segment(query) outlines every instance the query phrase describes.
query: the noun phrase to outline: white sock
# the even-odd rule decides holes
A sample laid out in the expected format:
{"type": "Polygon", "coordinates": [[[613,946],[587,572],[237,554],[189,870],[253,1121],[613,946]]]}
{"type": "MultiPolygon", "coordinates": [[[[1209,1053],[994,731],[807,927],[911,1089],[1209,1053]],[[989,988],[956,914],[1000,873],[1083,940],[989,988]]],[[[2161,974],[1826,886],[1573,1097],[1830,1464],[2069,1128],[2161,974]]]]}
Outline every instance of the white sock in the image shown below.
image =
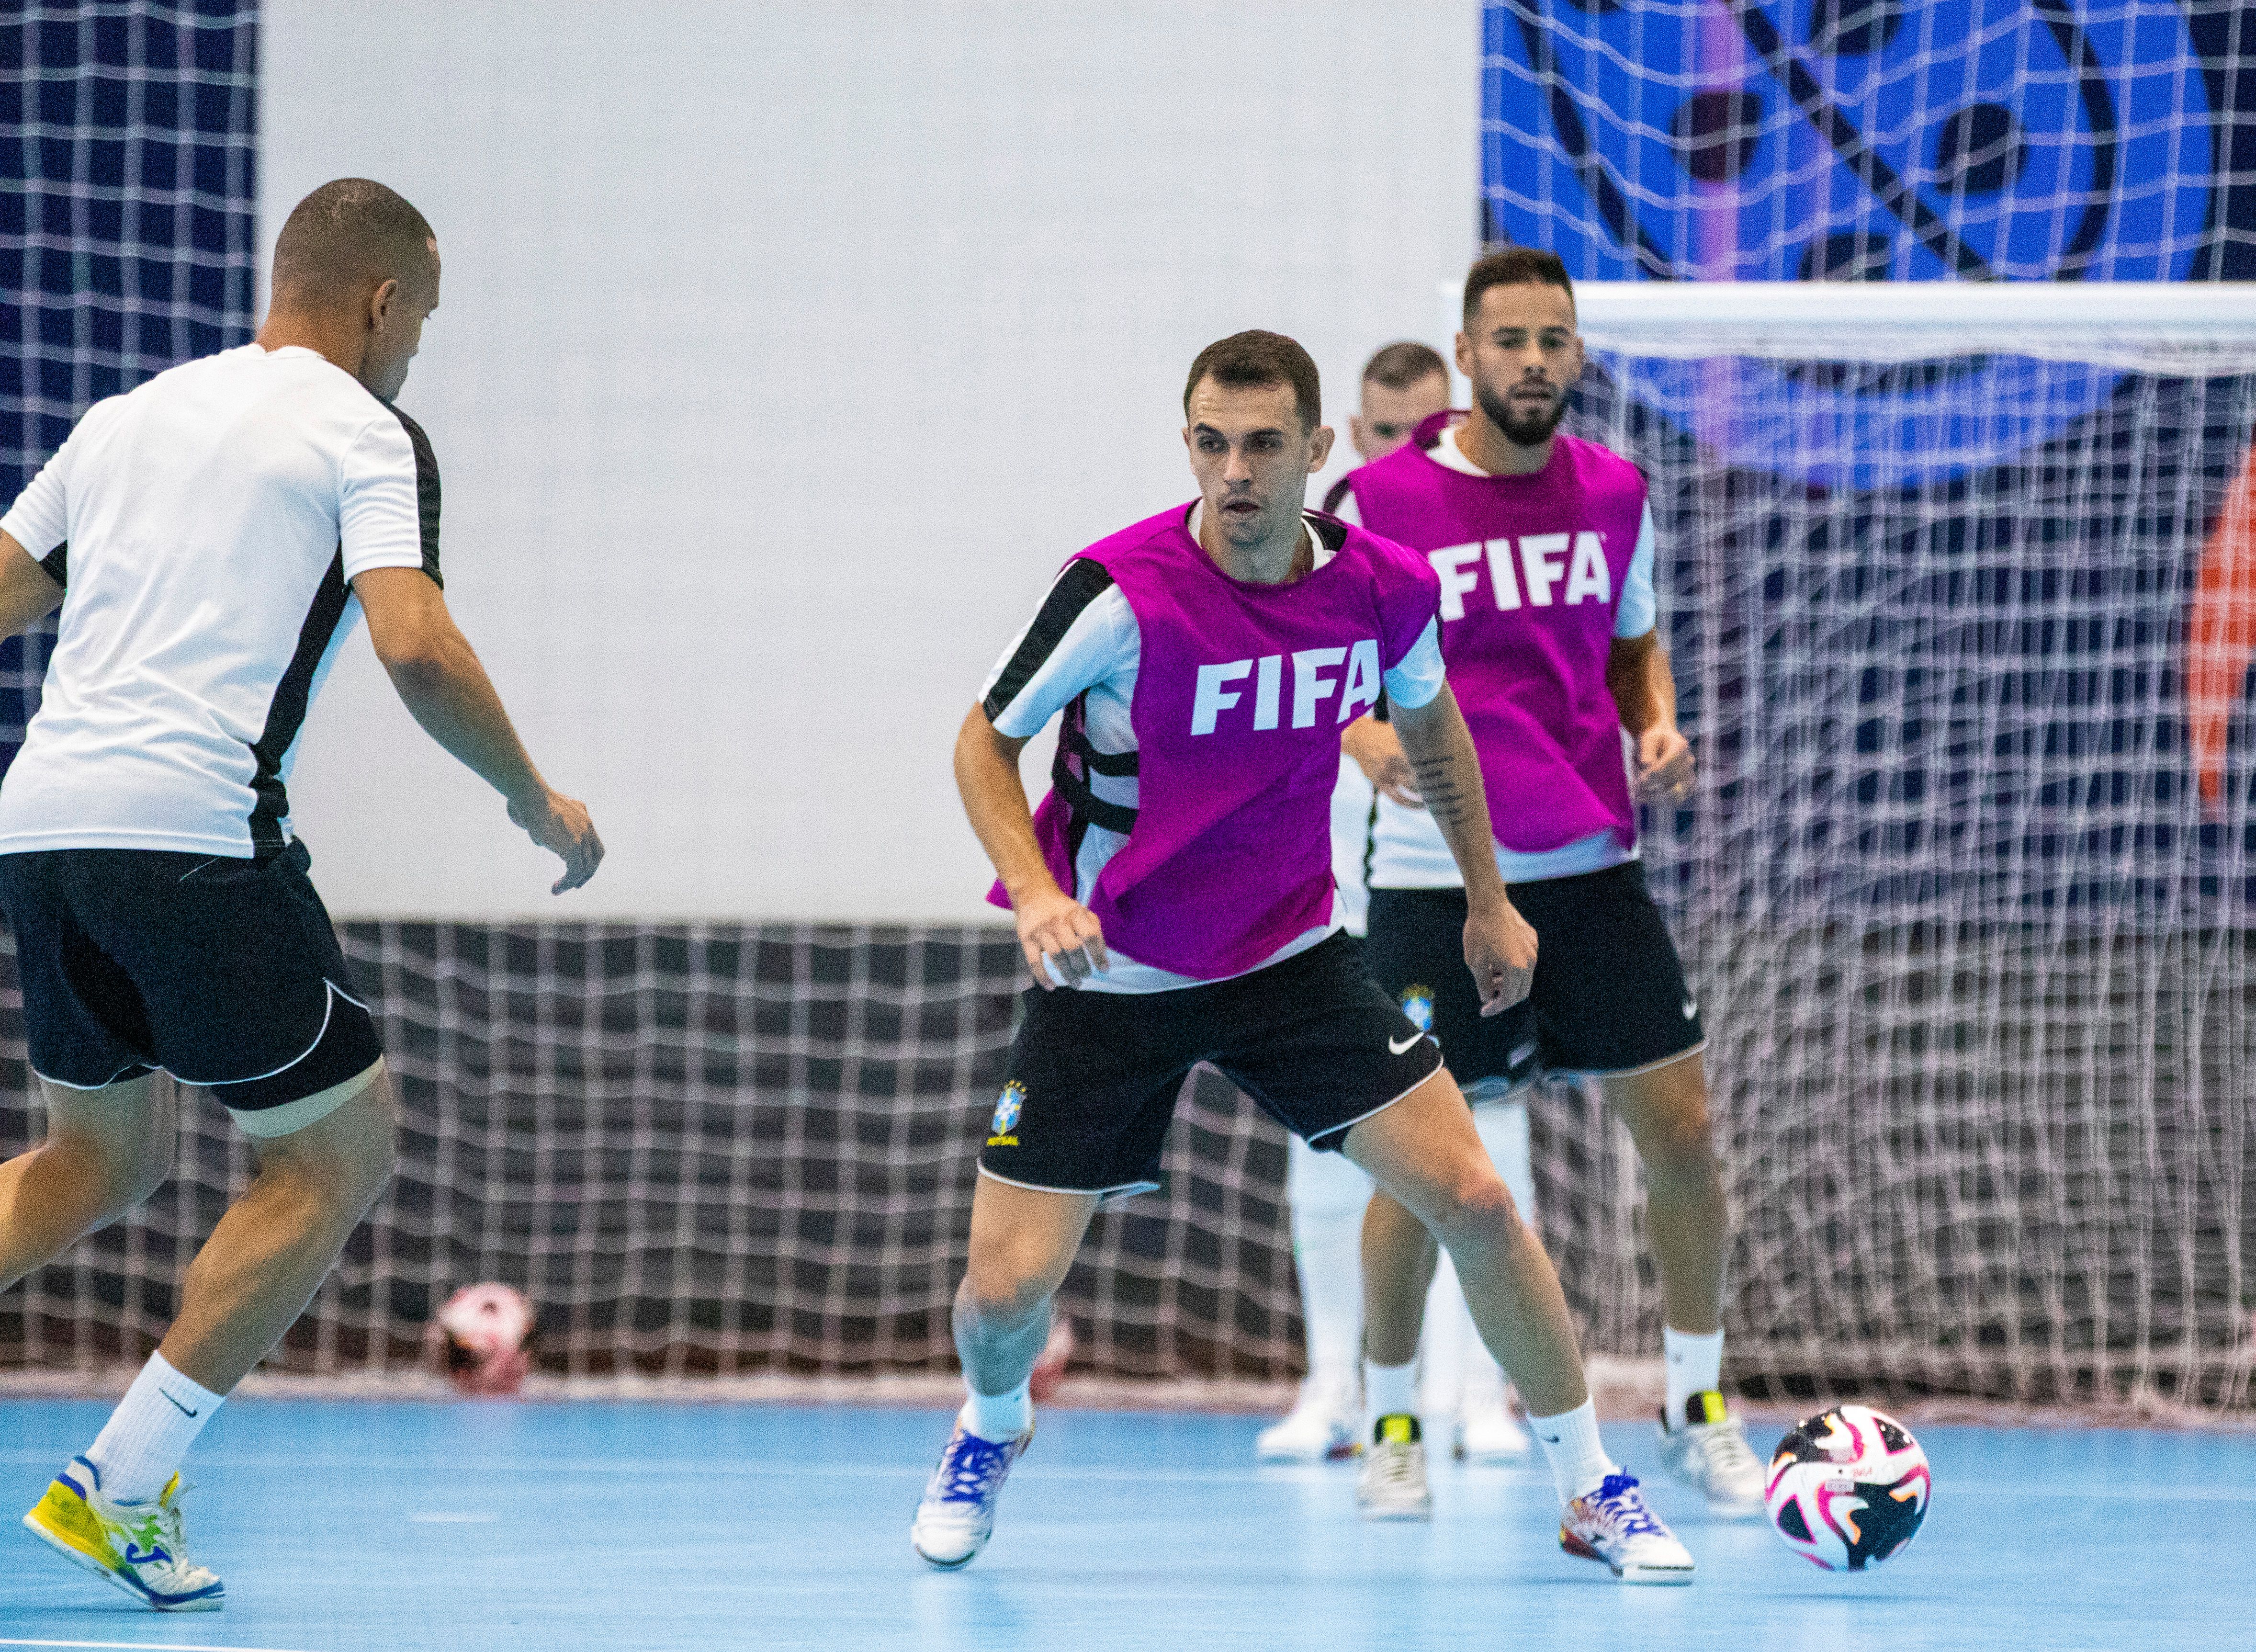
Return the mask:
{"type": "Polygon", "coordinates": [[[1342,1154],[1315,1152],[1295,1136],[1288,1141],[1287,1184],[1294,1255],[1304,1317],[1310,1392],[1343,1397],[1351,1408],[1359,1359],[1362,1303],[1360,1245],[1363,1215],[1372,1189],[1369,1177],[1342,1154]]]}
{"type": "Polygon", "coordinates": [[[1619,1471],[1601,1444],[1594,1400],[1587,1399],[1580,1407],[1561,1415],[1528,1418],[1529,1427],[1544,1449],[1562,1505],[1596,1490],[1608,1476],[1619,1471]]]}
{"type": "Polygon", "coordinates": [[[1002,1444],[1024,1434],[1032,1424],[1033,1412],[1029,1378],[1007,1393],[998,1395],[984,1395],[967,1385],[967,1401],[958,1417],[967,1432],[992,1444],[1002,1444]]]}
{"type": "Polygon", "coordinates": [[[1687,1401],[1698,1394],[1719,1390],[1723,1342],[1722,1330],[1702,1336],[1663,1326],[1666,1373],[1666,1417],[1671,1429],[1685,1426],[1687,1401]]]}
{"type": "Polygon", "coordinates": [[[151,1357],[86,1455],[100,1473],[100,1490],[113,1500],[140,1502],[159,1496],[178,1469],[187,1451],[226,1396],[208,1391],[173,1368],[159,1352],[151,1357]]]}
{"type": "Polygon", "coordinates": [[[1417,1365],[1415,1359],[1398,1366],[1387,1366],[1368,1359],[1363,1364],[1368,1420],[1372,1423],[1387,1415],[1417,1414],[1416,1380],[1417,1365]]]}

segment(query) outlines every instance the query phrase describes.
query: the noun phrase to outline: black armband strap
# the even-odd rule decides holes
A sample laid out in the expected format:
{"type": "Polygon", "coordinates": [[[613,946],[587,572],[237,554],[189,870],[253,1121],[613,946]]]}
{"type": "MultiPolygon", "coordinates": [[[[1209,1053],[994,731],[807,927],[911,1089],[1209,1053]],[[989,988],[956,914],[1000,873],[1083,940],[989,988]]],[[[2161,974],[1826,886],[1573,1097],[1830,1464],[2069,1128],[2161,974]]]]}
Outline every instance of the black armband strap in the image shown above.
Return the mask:
{"type": "Polygon", "coordinates": [[[1099,799],[1088,782],[1068,764],[1066,745],[1062,741],[1052,770],[1052,783],[1057,794],[1075,815],[1103,829],[1125,837],[1132,831],[1139,814],[1135,808],[1099,799]]]}

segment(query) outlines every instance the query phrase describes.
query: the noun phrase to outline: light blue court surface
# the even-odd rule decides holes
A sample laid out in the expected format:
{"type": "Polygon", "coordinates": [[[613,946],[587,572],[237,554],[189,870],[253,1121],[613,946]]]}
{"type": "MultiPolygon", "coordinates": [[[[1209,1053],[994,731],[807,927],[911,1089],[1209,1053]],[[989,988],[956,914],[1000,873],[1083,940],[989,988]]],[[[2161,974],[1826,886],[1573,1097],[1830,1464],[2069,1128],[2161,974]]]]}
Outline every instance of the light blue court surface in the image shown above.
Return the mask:
{"type": "MultiPolygon", "coordinates": [[[[222,1411],[191,1458],[190,1537],[230,1591],[223,1613],[160,1617],[50,1556],[15,1520],[107,1414],[97,1402],[0,1402],[0,1646],[221,1646],[273,1652],[823,1647],[940,1652],[1099,1652],[1100,1648],[1728,1648],[1734,1649],[2256,1647],[2256,1437],[1933,1428],[1921,1432],[1937,1473],[1934,1508],[1916,1543],[1874,1574],[1833,1578],[1793,1556],[1764,1524],[1710,1524],[1666,1486],[1654,1491],[1702,1566],[1689,1590],[1629,1589],[1555,1550],[1553,1497],[1539,1469],[1438,1469],[1434,1524],[1371,1526],[1354,1516],[1351,1467],[1261,1469],[1251,1460],[1258,1419],[1053,1409],[1005,1493],[996,1540],[964,1573],[929,1574],[906,1547],[908,1515],[947,1423],[936,1411],[602,1403],[437,1405],[243,1400],[222,1411]]],[[[1608,1437],[1634,1470],[1653,1468],[1646,1431],[1624,1425],[1608,1437]]]]}

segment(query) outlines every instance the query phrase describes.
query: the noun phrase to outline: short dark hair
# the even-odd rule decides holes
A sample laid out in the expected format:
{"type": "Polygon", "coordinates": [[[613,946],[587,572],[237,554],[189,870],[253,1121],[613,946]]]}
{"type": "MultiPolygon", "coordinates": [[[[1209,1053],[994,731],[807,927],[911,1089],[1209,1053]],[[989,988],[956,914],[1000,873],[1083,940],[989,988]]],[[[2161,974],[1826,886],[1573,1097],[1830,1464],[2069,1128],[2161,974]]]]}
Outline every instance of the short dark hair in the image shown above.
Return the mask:
{"type": "Polygon", "coordinates": [[[1406,341],[1391,343],[1378,350],[1365,366],[1362,377],[1364,383],[1376,383],[1390,389],[1402,390],[1435,375],[1447,378],[1447,365],[1439,352],[1420,342],[1406,341]]]}
{"type": "Polygon", "coordinates": [[[1463,315],[1468,323],[1477,313],[1482,296],[1491,287],[1515,285],[1551,285],[1565,290],[1572,300],[1574,291],[1572,280],[1561,258],[1551,251],[1521,246],[1507,246],[1488,253],[1475,263],[1464,280],[1463,315]]]}
{"type": "Polygon", "coordinates": [[[286,220],[275,244],[271,283],[275,295],[319,301],[346,297],[354,286],[369,279],[412,279],[428,272],[434,236],[425,216],[401,195],[381,183],[361,178],[344,178],[321,186],[299,202],[286,220]]]}
{"type": "Polygon", "coordinates": [[[1192,395],[1202,382],[1209,378],[1223,386],[1252,388],[1290,385],[1304,429],[1313,431],[1321,422],[1320,378],[1316,364],[1307,350],[1294,339],[1280,334],[1258,329],[1241,332],[1208,345],[1194,360],[1184,390],[1184,409],[1188,417],[1192,395]]]}

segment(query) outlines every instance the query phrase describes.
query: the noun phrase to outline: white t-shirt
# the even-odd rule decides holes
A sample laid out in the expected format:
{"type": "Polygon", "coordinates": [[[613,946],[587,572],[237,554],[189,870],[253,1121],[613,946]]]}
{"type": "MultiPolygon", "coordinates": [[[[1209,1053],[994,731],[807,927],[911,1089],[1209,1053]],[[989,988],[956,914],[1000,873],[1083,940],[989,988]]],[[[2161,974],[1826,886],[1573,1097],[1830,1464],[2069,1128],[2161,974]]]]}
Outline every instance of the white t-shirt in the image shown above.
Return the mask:
{"type": "Polygon", "coordinates": [[[0,789],[0,852],[114,847],[243,857],[276,851],[290,841],[286,786],[306,710],[360,611],[348,582],[371,568],[419,568],[438,580],[439,478],[429,445],[419,427],[314,351],[293,346],[270,352],[254,343],[180,365],[91,408],[0,522],[0,526],[67,586],[39,708],[0,789]]]}
{"type": "MultiPolygon", "coordinates": [[[[1369,812],[1368,883],[1371,888],[1448,888],[1462,886],[1462,874],[1437,824],[1427,810],[1405,807],[1381,794],[1369,812]]],[[[1552,850],[1529,853],[1495,845],[1499,872],[1507,885],[1574,876],[1606,869],[1639,857],[1636,846],[1623,847],[1616,833],[1607,829],[1552,850]]],[[[1638,540],[1624,581],[1612,633],[1619,639],[1640,638],[1653,630],[1659,613],[1654,576],[1657,536],[1649,501],[1644,508],[1638,540]]],[[[1462,453],[1454,425],[1444,431],[1428,455],[1442,466],[1471,476],[1489,476],[1462,453]]],[[[1334,514],[1361,525],[1350,477],[1334,514]]]]}
{"type": "MultiPolygon", "coordinates": [[[[1030,738],[1075,698],[1086,694],[1083,733],[1099,753],[1121,756],[1139,749],[1131,712],[1140,662],[1140,629],[1133,610],[1117,586],[1077,558],[1060,577],[1033,619],[1013,639],[981,687],[981,701],[995,729],[1010,738],[1030,738]]],[[[1431,621],[1410,651],[1382,680],[1392,702],[1414,710],[1431,702],[1444,682],[1437,623],[1431,621]]],[[[1149,992],[1202,985],[1199,979],[1139,963],[1108,948],[1110,968],[1080,983],[1084,991],[1149,992]]],[[[1086,901],[1103,865],[1129,841],[1125,835],[1090,823],[1075,860],[1074,898],[1086,901]]],[[[1132,809],[1139,804],[1139,780],[1091,771],[1089,782],[1099,801],[1132,809]]],[[[1255,968],[1266,967],[1315,945],[1343,925],[1337,900],[1330,920],[1289,942],[1255,968]]],[[[1322,524],[1309,522],[1316,567],[1337,554],[1322,524]]],[[[1185,519],[1194,540],[1200,527],[1198,505],[1185,519]]]]}

